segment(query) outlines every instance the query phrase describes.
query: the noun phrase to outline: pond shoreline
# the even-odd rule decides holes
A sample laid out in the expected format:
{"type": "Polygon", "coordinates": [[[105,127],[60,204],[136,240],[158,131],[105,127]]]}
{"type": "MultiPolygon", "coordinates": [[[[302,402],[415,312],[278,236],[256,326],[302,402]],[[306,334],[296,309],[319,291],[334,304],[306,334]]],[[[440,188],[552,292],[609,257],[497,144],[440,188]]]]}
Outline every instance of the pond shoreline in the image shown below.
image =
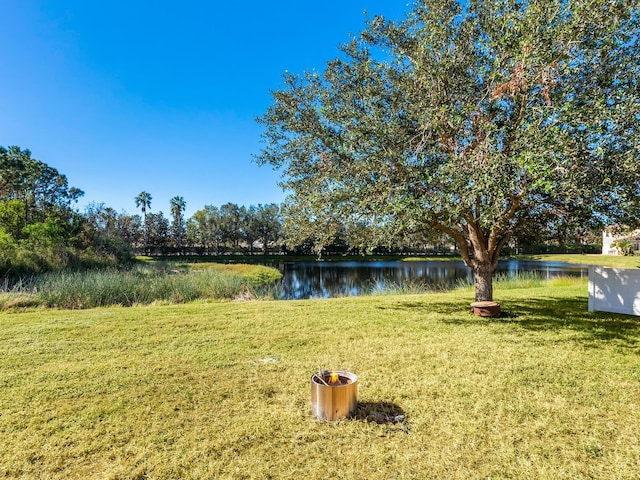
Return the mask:
{"type": "MultiPolygon", "coordinates": [[[[440,261],[436,260],[407,262],[399,260],[357,261],[344,259],[343,261],[313,262],[273,262],[267,264],[276,268],[282,273],[283,277],[278,283],[279,298],[285,300],[296,300],[316,298],[329,298],[391,293],[416,293],[432,291],[441,291],[473,285],[473,276],[470,268],[465,266],[462,260],[452,261],[440,261]]],[[[499,261],[495,276],[513,278],[521,275],[541,277],[539,279],[550,279],[560,277],[576,277],[585,278],[588,274],[588,266],[563,262],[544,262],[527,260],[512,259],[499,261]]]]}

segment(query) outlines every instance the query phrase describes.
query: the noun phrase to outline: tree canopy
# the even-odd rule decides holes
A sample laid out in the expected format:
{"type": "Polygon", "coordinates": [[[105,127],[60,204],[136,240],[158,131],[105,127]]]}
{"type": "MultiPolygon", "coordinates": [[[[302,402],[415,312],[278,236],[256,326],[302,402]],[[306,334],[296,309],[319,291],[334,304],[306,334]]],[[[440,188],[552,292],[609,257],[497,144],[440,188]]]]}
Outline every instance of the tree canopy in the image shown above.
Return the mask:
{"type": "Polygon", "coordinates": [[[404,21],[390,21],[378,16],[369,20],[365,31],[341,48],[341,55],[327,64],[324,71],[284,75],[284,89],[273,93],[274,101],[259,121],[264,127],[265,146],[257,161],[283,169],[283,186],[290,191],[285,209],[296,222],[296,229],[322,243],[345,223],[360,225],[370,240],[387,232],[441,231],[456,241],[466,264],[474,270],[477,300],[493,299],[492,278],[502,247],[516,234],[551,223],[586,223],[593,225],[627,220],[637,207],[640,187],[638,126],[640,122],[639,12],[637,0],[469,0],[426,0],[415,3],[404,21]]]}
{"type": "Polygon", "coordinates": [[[34,216],[43,219],[55,209],[69,209],[72,203],[84,194],[76,187],[69,187],[66,176],[58,172],[58,170],[32,157],[28,149],[23,150],[19,147],[13,146],[6,148],[0,146],[0,201],[18,200],[24,204],[24,216],[29,220],[34,216]]]}
{"type": "Polygon", "coordinates": [[[27,269],[38,271],[68,263],[72,253],[71,245],[77,243],[80,234],[82,221],[78,214],[72,209],[72,203],[76,202],[83,194],[81,190],[69,186],[66,176],[54,168],[32,157],[30,151],[16,146],[0,147],[0,250],[0,273],[17,266],[16,271],[27,269]]]}

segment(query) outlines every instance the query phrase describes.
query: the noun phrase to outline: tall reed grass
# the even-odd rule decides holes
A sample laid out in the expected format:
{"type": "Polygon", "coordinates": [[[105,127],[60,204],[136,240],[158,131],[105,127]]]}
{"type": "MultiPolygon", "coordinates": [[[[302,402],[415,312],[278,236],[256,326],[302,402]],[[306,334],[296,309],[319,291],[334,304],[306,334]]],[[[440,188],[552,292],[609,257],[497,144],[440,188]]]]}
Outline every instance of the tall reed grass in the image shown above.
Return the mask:
{"type": "MultiPolygon", "coordinates": [[[[0,295],[0,304],[3,308],[39,306],[72,309],[92,308],[114,305],[130,306],[136,304],[150,304],[156,302],[183,303],[201,299],[219,299],[252,298],[262,295],[259,291],[261,286],[276,276],[272,271],[270,275],[262,271],[268,267],[257,267],[260,271],[256,272],[251,269],[221,269],[213,268],[192,270],[176,264],[140,265],[129,270],[118,270],[114,269],[70,272],[54,272],[42,274],[28,279],[22,279],[11,285],[6,282],[3,291],[0,295]]],[[[267,287],[262,287],[264,291],[268,293],[267,287]]]]}
{"type": "Polygon", "coordinates": [[[516,275],[512,275],[505,273],[500,273],[494,277],[494,286],[501,289],[535,288],[541,287],[552,284],[557,285],[564,284],[569,285],[573,284],[577,281],[579,281],[579,277],[562,276],[549,278],[544,274],[539,272],[520,272],[516,275]]]}
{"type": "Polygon", "coordinates": [[[211,271],[183,274],[146,273],[141,271],[96,271],[91,272],[57,273],[47,274],[38,278],[36,282],[37,295],[46,306],[64,308],[89,308],[101,306],[116,305],[130,306],[134,304],[147,304],[159,301],[167,301],[173,303],[182,303],[202,298],[232,298],[241,292],[246,283],[240,276],[211,271]]]}
{"type": "MultiPolygon", "coordinates": [[[[444,292],[452,290],[460,290],[471,289],[475,286],[473,279],[465,278],[449,281],[444,280],[437,283],[427,283],[416,280],[412,280],[399,283],[393,282],[376,283],[371,286],[369,293],[372,295],[402,295],[419,294],[439,292],[444,292]]],[[[500,273],[494,276],[493,282],[494,288],[503,289],[536,288],[546,286],[569,286],[580,280],[578,277],[556,277],[549,279],[543,274],[538,272],[521,272],[516,275],[512,275],[507,273],[500,273]]]]}

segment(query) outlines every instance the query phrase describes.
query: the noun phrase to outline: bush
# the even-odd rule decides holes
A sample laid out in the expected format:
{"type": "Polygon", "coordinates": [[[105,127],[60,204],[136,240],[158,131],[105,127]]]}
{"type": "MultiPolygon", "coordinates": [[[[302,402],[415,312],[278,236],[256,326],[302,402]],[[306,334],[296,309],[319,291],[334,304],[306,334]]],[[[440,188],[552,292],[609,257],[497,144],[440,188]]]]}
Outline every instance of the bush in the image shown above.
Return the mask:
{"type": "Polygon", "coordinates": [[[633,255],[633,250],[634,246],[633,242],[629,239],[622,239],[612,244],[618,251],[619,255],[629,256],[633,255]]]}

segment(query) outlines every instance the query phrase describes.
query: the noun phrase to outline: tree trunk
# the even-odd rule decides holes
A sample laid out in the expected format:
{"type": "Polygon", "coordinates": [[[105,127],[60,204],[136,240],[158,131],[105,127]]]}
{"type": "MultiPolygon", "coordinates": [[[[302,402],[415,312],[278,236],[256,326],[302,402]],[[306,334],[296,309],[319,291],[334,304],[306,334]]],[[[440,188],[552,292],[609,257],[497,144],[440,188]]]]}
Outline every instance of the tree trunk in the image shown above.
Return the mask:
{"type": "Polygon", "coordinates": [[[143,219],[144,225],[144,247],[145,255],[149,254],[148,253],[147,251],[148,245],[148,226],[147,222],[146,211],[143,210],[143,215],[144,221],[143,219]]]}
{"type": "Polygon", "coordinates": [[[473,272],[475,284],[475,301],[493,301],[493,283],[492,283],[495,267],[490,264],[487,265],[483,264],[473,266],[473,272]]]}
{"type": "MultiPolygon", "coordinates": [[[[472,269],[475,285],[475,301],[493,301],[493,274],[497,266],[500,251],[509,238],[509,233],[498,229],[484,231],[480,224],[470,217],[465,228],[466,231],[453,229],[436,222],[431,225],[454,239],[460,250],[461,255],[465,264],[472,269]]],[[[509,219],[512,215],[513,207],[509,212],[509,219]]]]}

